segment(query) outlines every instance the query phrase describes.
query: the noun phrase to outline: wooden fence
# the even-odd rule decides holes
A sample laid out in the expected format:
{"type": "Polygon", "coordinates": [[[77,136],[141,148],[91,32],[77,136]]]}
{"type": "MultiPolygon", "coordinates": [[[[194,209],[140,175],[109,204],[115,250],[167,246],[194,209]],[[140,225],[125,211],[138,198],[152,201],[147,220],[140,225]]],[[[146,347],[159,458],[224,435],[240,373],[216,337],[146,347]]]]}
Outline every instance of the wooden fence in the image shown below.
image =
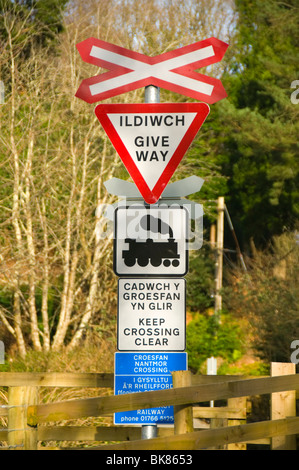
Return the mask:
{"type": "Polygon", "coordinates": [[[8,402],[0,405],[0,417],[7,419],[7,427],[0,428],[1,449],[35,450],[40,448],[39,441],[90,441],[91,445],[86,449],[107,450],[174,450],[225,449],[233,450],[244,449],[250,443],[271,445],[271,449],[296,450],[296,434],[299,434],[299,417],[296,417],[296,393],[299,389],[299,374],[296,374],[294,364],[273,363],[271,367],[271,377],[247,378],[236,376],[196,376],[187,371],[173,372],[173,389],[133,393],[115,396],[112,395],[68,400],[52,403],[39,403],[39,387],[60,387],[113,388],[113,374],[67,373],[0,373],[0,387],[8,387],[8,402]],[[92,417],[106,416],[116,412],[174,405],[174,427],[158,426],[158,437],[151,439],[141,439],[141,427],[127,426],[81,426],[65,425],[64,421],[92,417]],[[246,423],[248,397],[270,394],[271,400],[271,420],[246,423]],[[219,400],[227,400],[227,406],[198,406],[219,400]],[[209,427],[204,429],[202,423],[210,421],[209,427]],[[102,442],[114,442],[108,445],[102,442]]]}

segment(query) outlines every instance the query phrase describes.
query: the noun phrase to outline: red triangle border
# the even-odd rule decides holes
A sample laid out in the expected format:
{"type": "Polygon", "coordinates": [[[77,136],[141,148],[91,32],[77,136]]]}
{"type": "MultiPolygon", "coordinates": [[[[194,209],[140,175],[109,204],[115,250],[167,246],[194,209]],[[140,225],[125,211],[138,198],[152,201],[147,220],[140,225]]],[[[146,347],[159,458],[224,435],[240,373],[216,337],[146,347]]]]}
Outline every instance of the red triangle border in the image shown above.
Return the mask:
{"type": "Polygon", "coordinates": [[[140,192],[146,203],[153,204],[157,202],[178,166],[208,115],[210,110],[209,105],[205,103],[146,103],[142,104],[100,104],[95,109],[95,113],[110,140],[140,192]],[[184,136],[158,180],[153,189],[151,191],[126,148],[109,118],[107,114],[142,114],[146,113],[150,114],[169,113],[167,114],[188,113],[196,113],[195,117],[184,136]]]}

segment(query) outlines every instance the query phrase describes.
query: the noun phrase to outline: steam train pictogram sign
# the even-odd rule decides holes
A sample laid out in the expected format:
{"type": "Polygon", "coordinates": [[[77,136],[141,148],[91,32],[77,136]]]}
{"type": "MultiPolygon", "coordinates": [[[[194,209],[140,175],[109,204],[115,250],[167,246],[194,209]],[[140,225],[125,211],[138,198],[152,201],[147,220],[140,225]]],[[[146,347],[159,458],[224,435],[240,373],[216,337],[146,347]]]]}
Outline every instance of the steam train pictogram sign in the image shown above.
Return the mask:
{"type": "Polygon", "coordinates": [[[142,276],[184,276],[188,270],[188,253],[187,244],[188,214],[187,210],[182,207],[159,207],[139,205],[140,206],[118,207],[115,212],[114,243],[114,271],[119,276],[133,276],[137,275],[142,276]]]}

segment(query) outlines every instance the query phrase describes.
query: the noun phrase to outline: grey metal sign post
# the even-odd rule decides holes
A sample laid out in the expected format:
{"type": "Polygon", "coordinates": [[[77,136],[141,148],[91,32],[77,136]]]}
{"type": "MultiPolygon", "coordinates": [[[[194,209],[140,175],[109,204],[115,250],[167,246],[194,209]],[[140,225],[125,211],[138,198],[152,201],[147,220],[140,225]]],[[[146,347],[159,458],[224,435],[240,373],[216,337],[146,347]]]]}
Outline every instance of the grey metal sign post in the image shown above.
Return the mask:
{"type": "MultiPolygon", "coordinates": [[[[145,103],[159,103],[160,101],[160,90],[159,88],[155,86],[150,85],[146,87],[145,88],[145,103]]],[[[147,425],[141,427],[141,438],[144,439],[150,439],[156,437],[157,437],[157,425],[147,425]]]]}

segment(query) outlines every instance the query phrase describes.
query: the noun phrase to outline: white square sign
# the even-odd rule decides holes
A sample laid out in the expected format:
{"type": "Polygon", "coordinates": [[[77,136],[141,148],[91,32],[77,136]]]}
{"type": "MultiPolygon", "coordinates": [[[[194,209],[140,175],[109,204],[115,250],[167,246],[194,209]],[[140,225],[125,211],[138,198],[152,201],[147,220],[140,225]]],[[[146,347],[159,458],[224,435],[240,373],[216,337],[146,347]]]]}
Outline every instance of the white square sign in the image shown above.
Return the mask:
{"type": "Polygon", "coordinates": [[[114,240],[114,271],[119,276],[162,276],[171,277],[184,276],[188,270],[188,253],[187,244],[188,222],[188,212],[184,207],[176,206],[145,206],[141,204],[127,207],[118,207],[115,211],[114,240]]]}
{"type": "Polygon", "coordinates": [[[185,291],[186,290],[185,279],[180,278],[176,279],[154,278],[123,278],[118,280],[118,332],[117,339],[119,351],[184,351],[186,340],[186,314],[185,291]]]}

